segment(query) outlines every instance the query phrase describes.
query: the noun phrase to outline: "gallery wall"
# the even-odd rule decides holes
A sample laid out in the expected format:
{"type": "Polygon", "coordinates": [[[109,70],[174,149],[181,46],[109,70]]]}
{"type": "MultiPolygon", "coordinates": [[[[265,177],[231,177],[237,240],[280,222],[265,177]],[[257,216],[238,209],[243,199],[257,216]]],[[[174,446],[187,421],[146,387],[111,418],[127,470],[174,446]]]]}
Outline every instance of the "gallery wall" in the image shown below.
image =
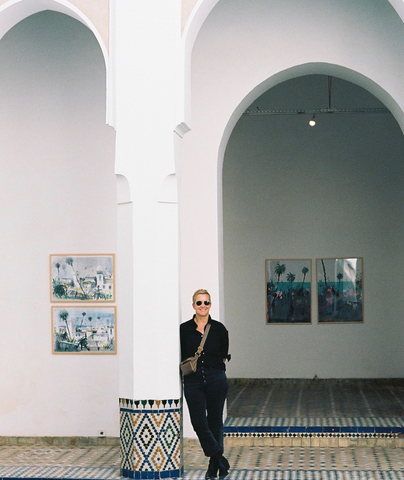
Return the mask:
{"type": "Polygon", "coordinates": [[[2,320],[0,374],[3,395],[0,405],[0,436],[97,436],[101,429],[109,436],[119,436],[118,399],[118,355],[52,355],[51,309],[49,274],[49,254],[115,253],[117,241],[116,182],[114,171],[114,132],[105,123],[105,65],[101,51],[92,33],[80,23],[62,14],[46,11],[29,17],[11,29],[0,42],[0,86],[1,104],[0,121],[1,169],[0,182],[1,288],[0,300],[2,320]]]}
{"type": "MultiPolygon", "coordinates": [[[[223,176],[224,274],[226,323],[231,333],[232,360],[229,366],[229,375],[233,377],[298,378],[344,378],[401,377],[404,373],[401,358],[403,336],[400,279],[404,258],[400,244],[403,232],[404,194],[403,135],[392,114],[316,114],[316,127],[309,127],[309,115],[295,115],[241,116],[231,136],[225,153],[223,176]],[[313,282],[312,309],[312,323],[308,325],[266,325],[266,307],[265,259],[312,259],[311,280],[316,282],[315,259],[332,257],[363,257],[364,322],[360,324],[317,324],[316,286],[313,282]]],[[[319,109],[329,106],[328,76],[310,75],[281,83],[254,101],[250,110],[276,110],[319,109]]],[[[365,90],[349,82],[333,77],[331,92],[332,107],[341,109],[385,107],[365,90]]]]}

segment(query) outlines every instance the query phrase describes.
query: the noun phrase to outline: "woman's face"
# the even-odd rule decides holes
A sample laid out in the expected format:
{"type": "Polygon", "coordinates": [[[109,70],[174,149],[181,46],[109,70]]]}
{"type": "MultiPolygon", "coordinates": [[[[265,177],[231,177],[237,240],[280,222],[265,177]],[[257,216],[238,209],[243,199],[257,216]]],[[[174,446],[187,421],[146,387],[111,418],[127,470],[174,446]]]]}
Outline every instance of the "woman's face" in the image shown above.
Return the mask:
{"type": "Polygon", "coordinates": [[[195,303],[193,303],[193,307],[197,315],[203,317],[209,315],[210,307],[211,309],[211,304],[209,295],[205,294],[199,294],[195,299],[195,303]]]}

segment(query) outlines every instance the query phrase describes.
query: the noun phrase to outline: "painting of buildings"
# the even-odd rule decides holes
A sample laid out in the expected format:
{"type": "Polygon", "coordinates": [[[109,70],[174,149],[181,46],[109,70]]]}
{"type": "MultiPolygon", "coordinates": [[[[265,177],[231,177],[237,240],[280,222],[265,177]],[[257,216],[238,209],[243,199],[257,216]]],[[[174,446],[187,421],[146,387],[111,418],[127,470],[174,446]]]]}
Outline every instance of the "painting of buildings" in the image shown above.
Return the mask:
{"type": "Polygon", "coordinates": [[[51,281],[51,301],[107,301],[111,302],[115,300],[114,269],[114,255],[50,255],[51,281]]]}
{"type": "Polygon", "coordinates": [[[116,307],[89,307],[83,308],[62,306],[64,307],[52,307],[53,353],[116,353],[116,307]]]}

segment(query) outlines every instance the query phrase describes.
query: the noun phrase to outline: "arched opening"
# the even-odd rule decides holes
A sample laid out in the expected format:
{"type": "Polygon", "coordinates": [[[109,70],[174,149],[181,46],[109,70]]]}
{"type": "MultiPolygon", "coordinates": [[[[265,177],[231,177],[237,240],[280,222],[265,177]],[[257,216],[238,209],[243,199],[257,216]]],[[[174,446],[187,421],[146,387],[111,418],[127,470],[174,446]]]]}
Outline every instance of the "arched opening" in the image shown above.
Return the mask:
{"type": "Polygon", "coordinates": [[[106,104],[106,110],[105,117],[108,124],[113,125],[114,121],[114,115],[112,97],[112,93],[110,89],[111,79],[111,75],[108,50],[108,19],[109,11],[105,8],[105,4],[96,6],[97,14],[92,10],[94,7],[87,5],[86,12],[92,14],[93,17],[97,17],[96,21],[83,13],[79,8],[68,0],[55,0],[31,1],[11,0],[0,6],[0,14],[1,18],[0,27],[0,39],[13,27],[24,19],[36,13],[47,11],[52,11],[61,13],[73,18],[87,27],[92,32],[96,39],[103,55],[105,64],[106,71],[105,75],[107,80],[106,89],[104,96],[106,104]]]}
{"type": "MultiPolygon", "coordinates": [[[[396,276],[387,275],[380,277],[385,265],[393,265],[400,271],[404,264],[400,241],[403,231],[404,196],[402,192],[404,137],[398,123],[382,102],[362,87],[337,77],[315,74],[296,77],[278,84],[255,99],[235,125],[226,147],[223,168],[223,222],[224,294],[227,325],[232,333],[232,354],[231,374],[234,379],[262,379],[251,404],[252,393],[242,389],[238,380],[230,400],[229,419],[233,428],[236,423],[233,416],[292,417],[304,409],[305,414],[326,418],[332,410],[349,417],[377,410],[367,392],[377,393],[384,399],[385,383],[373,382],[361,399],[359,393],[341,407],[342,395],[330,399],[330,383],[306,383],[310,379],[369,379],[401,378],[400,351],[396,339],[404,335],[400,323],[400,290],[396,288],[396,276]],[[362,257],[364,264],[365,310],[364,323],[318,323],[318,307],[316,259],[336,257],[362,257]],[[311,267],[311,323],[304,325],[294,322],[277,325],[267,324],[265,259],[309,259],[311,267]],[[311,408],[310,398],[315,399],[314,388],[320,388],[323,399],[321,408],[311,408]],[[310,127],[311,110],[316,110],[316,126],[310,127]],[[292,385],[285,386],[285,379],[301,379],[292,385]],[[282,383],[267,384],[274,379],[283,379],[282,383]],[[389,302],[383,302],[388,290],[389,302]]],[[[380,416],[395,417],[397,412],[394,396],[389,397],[380,416]]],[[[351,382],[346,388],[352,393],[358,384],[351,382]]],[[[401,396],[402,384],[397,387],[401,396]]],[[[345,386],[338,384],[340,392],[345,386]]]]}
{"type": "MultiPolygon", "coordinates": [[[[183,161],[181,165],[181,178],[186,179],[192,190],[182,181],[181,196],[183,204],[181,215],[181,270],[183,282],[182,295],[186,298],[190,285],[195,284],[195,278],[212,290],[214,297],[219,297],[220,308],[214,313],[229,326],[232,319],[229,307],[231,301],[233,310],[252,301],[262,312],[262,327],[282,332],[283,326],[265,326],[265,264],[253,266],[263,284],[251,299],[242,294],[226,299],[226,268],[226,244],[221,252],[224,215],[222,201],[222,170],[226,147],[235,126],[245,110],[259,97],[271,88],[297,77],[308,75],[325,75],[341,79],[363,88],[389,109],[392,114],[396,131],[403,130],[403,98],[400,86],[404,32],[403,22],[398,13],[387,0],[380,2],[372,1],[372,9],[366,1],[352,2],[328,1],[315,3],[310,11],[304,10],[303,4],[290,1],[280,2],[268,2],[260,0],[234,3],[223,0],[216,3],[200,29],[192,51],[192,117],[191,130],[183,139],[183,161]],[[197,234],[200,224],[204,229],[203,243],[197,234]],[[202,254],[195,257],[194,252],[199,246],[202,254]],[[327,21],[327,28],[323,30],[317,27],[327,21]]],[[[375,367],[383,376],[381,364],[366,364],[370,354],[362,342],[358,350],[366,355],[361,362],[362,373],[355,367],[358,375],[375,367]]],[[[392,338],[389,333],[378,338],[378,355],[392,338]]],[[[235,376],[238,366],[233,357],[228,369],[229,377],[235,376]]],[[[342,359],[347,375],[352,367],[350,356],[342,359]]],[[[366,324],[366,312],[364,328],[381,331],[380,323],[366,324]]],[[[254,347],[248,352],[242,349],[240,362],[254,354],[254,347]]],[[[238,260],[242,264],[247,264],[248,249],[238,260]]],[[[331,245],[337,248],[340,234],[336,234],[331,245]]],[[[396,323],[394,334],[402,337],[403,333],[396,323]]],[[[333,344],[327,354],[338,351],[338,344],[333,344]]],[[[287,375],[279,371],[284,364],[272,366],[280,375],[287,375]]],[[[399,355],[395,346],[388,356],[399,355]]],[[[312,330],[328,326],[311,324],[312,330]]],[[[392,375],[399,374],[400,362],[396,362],[397,370],[392,375]]],[[[286,349],[281,352],[281,359],[289,353],[286,349]]],[[[292,327],[297,338],[299,327],[292,327]]],[[[327,329],[323,328],[319,335],[326,335],[327,329]]],[[[355,236],[359,232],[355,227],[351,232],[355,236]]],[[[281,122],[288,117],[276,117],[281,122]]],[[[379,228],[385,220],[380,217],[379,228]]],[[[305,355],[315,357],[313,351],[305,355]]],[[[305,367],[298,364],[298,372],[305,367]]],[[[249,330],[246,340],[253,335],[249,330]]],[[[365,283],[368,275],[365,265],[365,283]]],[[[272,255],[264,255],[263,261],[272,255]]],[[[311,358],[314,365],[318,359],[311,358]]]]}
{"type": "Polygon", "coordinates": [[[100,33],[91,20],[78,8],[67,0],[52,0],[32,1],[11,0],[0,6],[0,13],[2,21],[0,27],[0,39],[4,36],[8,30],[25,18],[38,12],[49,10],[65,14],[73,18],[82,23],[90,29],[96,38],[102,51],[106,65],[107,63],[107,51],[105,39],[103,39],[100,33]]]}
{"type": "MultiPolygon", "coordinates": [[[[183,69],[180,73],[181,80],[180,82],[184,105],[181,106],[182,118],[186,124],[191,125],[192,117],[191,112],[192,108],[191,101],[191,70],[192,54],[194,45],[197,40],[201,30],[210,15],[213,17],[214,15],[213,11],[218,4],[220,4],[220,0],[198,0],[189,13],[187,8],[184,4],[183,9],[187,14],[182,37],[182,53],[183,69]]],[[[396,12],[399,18],[404,22],[404,3],[400,0],[386,0],[385,4],[391,6],[396,12]]],[[[338,8],[339,0],[333,0],[334,5],[338,8]]],[[[308,31],[317,31],[314,28],[308,31]]],[[[252,7],[249,9],[252,11],[252,7]]]]}
{"type": "Polygon", "coordinates": [[[118,384],[118,358],[113,354],[107,362],[105,357],[97,356],[97,368],[93,368],[94,356],[52,356],[52,337],[49,264],[51,254],[112,253],[116,252],[116,229],[117,217],[116,184],[114,172],[114,132],[105,123],[105,64],[102,52],[92,32],[80,22],[60,12],[43,11],[23,19],[7,32],[0,41],[1,142],[1,263],[8,274],[3,276],[1,306],[4,316],[9,319],[3,330],[5,341],[3,353],[9,367],[1,371],[1,381],[8,393],[8,402],[2,406],[2,436],[96,436],[100,425],[110,436],[118,436],[119,424],[111,412],[117,412],[118,384]],[[100,399],[95,412],[93,403],[94,395],[100,399]],[[88,370],[87,376],[75,374],[88,370]],[[106,390],[105,378],[109,379],[106,390]]]}
{"type": "MultiPolygon", "coordinates": [[[[380,340],[379,332],[384,323],[399,316],[399,293],[382,308],[380,292],[371,290],[384,262],[400,265],[403,261],[397,238],[403,228],[401,220],[404,205],[401,190],[404,141],[401,129],[392,115],[377,113],[383,104],[363,88],[333,76],[331,107],[337,110],[364,108],[363,113],[317,114],[315,128],[308,125],[311,114],[298,114],[298,110],[327,109],[329,101],[327,75],[310,75],[293,79],[277,85],[256,99],[247,109],[255,113],[261,110],[295,112],[290,114],[242,115],[231,134],[225,153],[223,169],[223,220],[225,308],[229,324],[233,326],[233,348],[236,354],[232,369],[233,375],[241,377],[338,377],[399,376],[396,362],[386,356],[385,348],[393,339],[380,340]],[[364,256],[368,291],[366,297],[366,319],[363,325],[331,329],[324,325],[317,325],[317,310],[312,308],[312,327],[297,329],[266,325],[264,302],[248,300],[261,297],[265,289],[265,258],[309,258],[313,260],[312,283],[316,281],[314,262],[316,258],[342,256],[364,256]],[[320,347],[326,352],[337,346],[336,353],[318,362],[322,354],[316,350],[320,347]],[[270,364],[265,361],[267,353],[283,360],[270,364]],[[263,352],[262,362],[257,362],[257,349],[263,352]],[[240,305],[232,298],[247,298],[240,305]],[[246,345],[247,338],[254,343],[246,345]]],[[[389,291],[394,290],[395,279],[383,281],[389,291]]]]}

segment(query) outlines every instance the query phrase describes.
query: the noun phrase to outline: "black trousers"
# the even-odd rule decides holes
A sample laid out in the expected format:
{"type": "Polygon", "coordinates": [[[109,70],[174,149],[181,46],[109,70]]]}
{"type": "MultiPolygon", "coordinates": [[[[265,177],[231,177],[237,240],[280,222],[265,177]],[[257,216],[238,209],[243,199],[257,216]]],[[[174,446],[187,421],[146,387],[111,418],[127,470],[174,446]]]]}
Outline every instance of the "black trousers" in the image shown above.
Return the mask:
{"type": "Polygon", "coordinates": [[[184,378],[184,395],[186,399],[189,411],[192,426],[197,435],[205,455],[209,457],[217,453],[223,453],[223,410],[228,391],[228,383],[225,371],[213,368],[199,367],[196,372],[184,378]]]}

